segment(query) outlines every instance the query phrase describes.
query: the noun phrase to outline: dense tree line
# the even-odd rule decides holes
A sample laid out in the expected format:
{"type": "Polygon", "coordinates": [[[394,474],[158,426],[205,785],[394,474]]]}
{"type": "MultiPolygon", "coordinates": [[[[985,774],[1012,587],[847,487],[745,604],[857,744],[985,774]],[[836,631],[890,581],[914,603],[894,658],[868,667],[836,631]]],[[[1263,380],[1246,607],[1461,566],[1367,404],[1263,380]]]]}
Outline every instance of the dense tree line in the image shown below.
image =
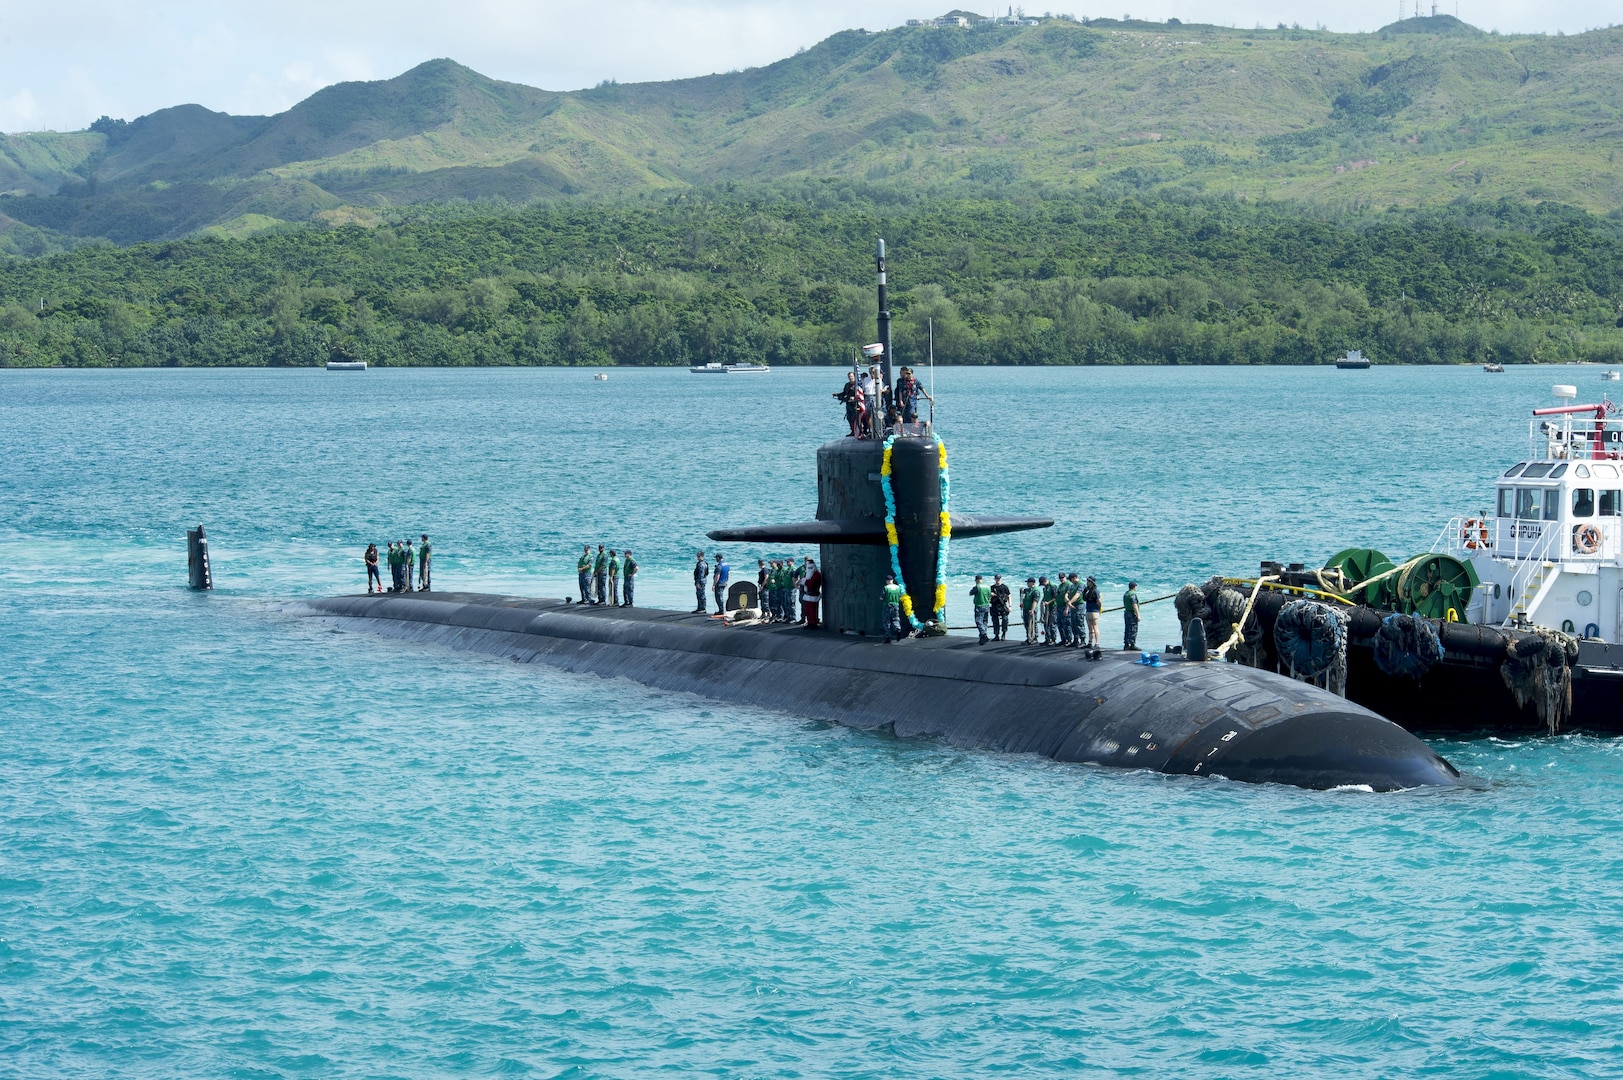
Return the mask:
{"type": "Polygon", "coordinates": [[[904,360],[922,359],[933,322],[937,359],[945,363],[1323,363],[1354,347],[1387,362],[1543,362],[1584,359],[1623,364],[1623,234],[1618,221],[1551,204],[1464,204],[1437,211],[1343,215],[1228,200],[935,198],[829,181],[618,202],[566,201],[526,208],[470,205],[402,210],[375,227],[295,227],[240,240],[204,238],[126,248],[99,245],[39,258],[0,261],[0,365],[311,365],[348,357],[379,364],[676,364],[747,359],[775,364],[842,363],[873,334],[872,244],[882,234],[889,241],[898,351],[904,360]]]}

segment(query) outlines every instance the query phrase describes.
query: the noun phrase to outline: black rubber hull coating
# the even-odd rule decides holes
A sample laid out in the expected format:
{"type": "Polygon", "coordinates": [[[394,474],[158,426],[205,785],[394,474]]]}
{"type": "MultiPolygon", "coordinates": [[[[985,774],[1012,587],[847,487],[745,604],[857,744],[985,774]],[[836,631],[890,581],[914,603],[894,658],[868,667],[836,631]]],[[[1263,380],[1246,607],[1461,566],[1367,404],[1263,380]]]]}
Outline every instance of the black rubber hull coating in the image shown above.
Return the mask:
{"type": "Polygon", "coordinates": [[[793,627],[726,627],[700,616],[648,610],[601,610],[558,602],[471,594],[435,594],[431,597],[351,596],[314,601],[313,613],[383,634],[496,655],[835,722],[858,729],[889,731],[900,737],[932,737],[962,747],[1041,755],[1058,760],[1323,789],[1358,786],[1380,791],[1459,783],[1459,772],[1411,734],[1367,710],[1305,684],[1238,665],[1174,662],[1159,669],[1136,664],[1120,653],[1096,662],[1012,643],[979,648],[971,639],[947,637],[894,644],[793,627]]]}

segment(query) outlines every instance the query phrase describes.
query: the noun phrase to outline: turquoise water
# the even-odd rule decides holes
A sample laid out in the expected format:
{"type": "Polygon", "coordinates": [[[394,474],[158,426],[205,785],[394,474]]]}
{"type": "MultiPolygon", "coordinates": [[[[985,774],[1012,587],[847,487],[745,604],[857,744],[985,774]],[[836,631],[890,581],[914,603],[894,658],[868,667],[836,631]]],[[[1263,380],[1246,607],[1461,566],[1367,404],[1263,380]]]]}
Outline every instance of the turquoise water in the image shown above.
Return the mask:
{"type": "MultiPolygon", "coordinates": [[[[802,519],[813,510],[811,445],[839,431],[834,372],[778,371],[763,379],[696,379],[680,371],[485,371],[0,373],[0,1074],[7,1077],[864,1076],[1054,1075],[1587,1077],[1623,1074],[1623,754],[1617,741],[1584,737],[1438,744],[1483,786],[1453,793],[1330,794],[1103,770],[945,748],[341,631],[298,617],[297,598],[357,589],[364,542],[431,532],[440,586],[564,595],[580,541],[631,544],[644,567],[640,599],[680,607],[692,548],[714,524],[802,519]],[[219,591],[187,592],[183,529],[208,524],[219,591]]],[[[958,510],[1052,513],[1055,530],[954,544],[955,598],[975,571],[1074,568],[1152,595],[1265,558],[1317,558],[1356,542],[1402,555],[1429,545],[1449,513],[1477,511],[1554,380],[1600,392],[1595,368],[1539,370],[939,370],[936,379],[958,510]]],[[[1166,604],[1150,609],[1146,639],[1171,637],[1166,604]]]]}

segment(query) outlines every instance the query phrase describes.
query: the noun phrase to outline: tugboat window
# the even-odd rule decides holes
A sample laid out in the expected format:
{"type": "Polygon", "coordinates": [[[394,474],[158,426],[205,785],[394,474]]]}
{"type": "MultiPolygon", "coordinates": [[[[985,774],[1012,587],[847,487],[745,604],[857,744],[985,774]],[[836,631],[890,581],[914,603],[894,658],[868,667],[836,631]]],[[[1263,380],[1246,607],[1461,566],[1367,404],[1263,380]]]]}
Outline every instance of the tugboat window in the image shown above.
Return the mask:
{"type": "Polygon", "coordinates": [[[1575,475],[1579,478],[1589,478],[1591,474],[1587,466],[1580,464],[1576,466],[1575,475]]]}
{"type": "Polygon", "coordinates": [[[1532,488],[1518,488],[1516,491],[1517,497],[1515,517],[1521,519],[1537,519],[1539,515],[1539,490],[1532,488]]]}
{"type": "Polygon", "coordinates": [[[1562,463],[1554,468],[1554,469],[1549,475],[1551,479],[1560,478],[1567,472],[1569,466],[1565,463],[1562,463]]]}
{"type": "Polygon", "coordinates": [[[1616,490],[1601,490],[1599,504],[1599,512],[1601,516],[1623,516],[1623,492],[1616,490]]]}
{"type": "Polygon", "coordinates": [[[1550,471],[1553,466],[1553,463],[1546,462],[1530,463],[1522,475],[1525,479],[1540,478],[1545,477],[1550,471]]]}
{"type": "Polygon", "coordinates": [[[1553,488],[1543,491],[1543,520],[1557,520],[1559,515],[1559,490],[1553,488]]]}
{"type": "Polygon", "coordinates": [[[1616,478],[1618,474],[1616,468],[1609,464],[1597,464],[1593,467],[1596,477],[1612,478],[1616,478]]]}
{"type": "Polygon", "coordinates": [[[1594,490],[1587,488],[1574,488],[1573,493],[1572,515],[1576,518],[1588,518],[1594,516],[1594,490]]]}
{"type": "Polygon", "coordinates": [[[1513,466],[1504,473],[1504,477],[1509,478],[1517,476],[1525,466],[1525,462],[1513,466]]]}
{"type": "Polygon", "coordinates": [[[1498,493],[1498,518],[1510,518],[1514,516],[1516,497],[1516,489],[1508,487],[1501,487],[1498,493]]]}

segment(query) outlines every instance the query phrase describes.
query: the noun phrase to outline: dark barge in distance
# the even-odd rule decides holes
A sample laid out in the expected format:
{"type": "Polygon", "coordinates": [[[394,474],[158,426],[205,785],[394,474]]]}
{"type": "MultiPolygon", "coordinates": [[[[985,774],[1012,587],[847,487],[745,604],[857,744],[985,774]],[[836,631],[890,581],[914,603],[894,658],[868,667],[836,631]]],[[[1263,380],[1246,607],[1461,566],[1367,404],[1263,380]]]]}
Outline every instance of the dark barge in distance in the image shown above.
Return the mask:
{"type": "MultiPolygon", "coordinates": [[[[1355,787],[1384,791],[1461,782],[1458,771],[1401,726],[1322,689],[1253,667],[1182,660],[1144,665],[1136,654],[1106,654],[1097,660],[1007,641],[986,646],[937,632],[945,622],[945,563],[951,540],[1050,526],[1050,519],[952,513],[945,448],[933,432],[892,430],[882,439],[840,438],[818,448],[818,515],[804,523],[713,530],[710,537],[730,541],[820,546],[826,629],[754,625],[667,611],[588,607],[563,601],[447,593],[335,597],[310,603],[314,615],[390,636],[455,647],[840,723],[853,728],[935,738],[959,747],[1039,754],[1056,760],[1321,789],[1355,787]],[[908,619],[924,632],[894,645],[883,643],[882,585],[895,572],[908,598],[908,619]]],[[[887,387],[891,367],[882,242],[880,250],[880,342],[887,387]]]]}

